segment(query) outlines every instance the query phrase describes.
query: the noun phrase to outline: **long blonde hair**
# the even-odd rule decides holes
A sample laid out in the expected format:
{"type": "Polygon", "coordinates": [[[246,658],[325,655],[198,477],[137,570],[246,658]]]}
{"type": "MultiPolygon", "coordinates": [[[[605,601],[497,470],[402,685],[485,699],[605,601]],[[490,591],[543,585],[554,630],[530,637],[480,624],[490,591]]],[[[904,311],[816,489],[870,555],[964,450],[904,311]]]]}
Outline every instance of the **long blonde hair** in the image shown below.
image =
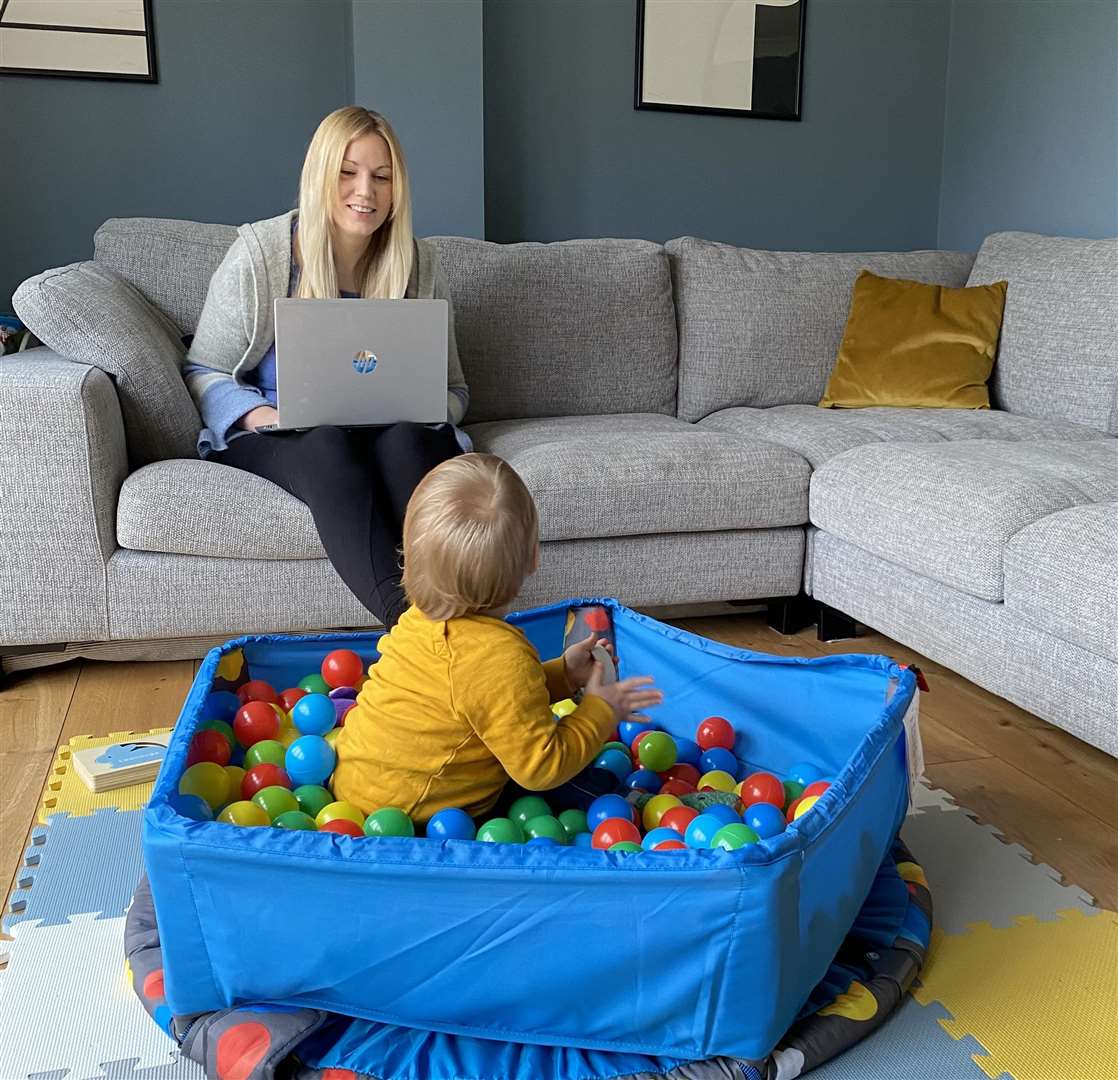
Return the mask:
{"type": "Polygon", "coordinates": [[[332,209],[338,197],[339,178],[346,148],[355,139],[371,134],[380,135],[388,145],[392,169],[393,203],[387,220],[373,235],[355,271],[363,298],[402,298],[406,292],[414,257],[411,198],[405,158],[398,139],[387,119],[374,111],[358,106],[346,106],[324,117],[311,139],[302,168],[299,191],[297,240],[301,273],[296,294],[299,298],[334,298],[339,295],[332,239],[332,209]]]}

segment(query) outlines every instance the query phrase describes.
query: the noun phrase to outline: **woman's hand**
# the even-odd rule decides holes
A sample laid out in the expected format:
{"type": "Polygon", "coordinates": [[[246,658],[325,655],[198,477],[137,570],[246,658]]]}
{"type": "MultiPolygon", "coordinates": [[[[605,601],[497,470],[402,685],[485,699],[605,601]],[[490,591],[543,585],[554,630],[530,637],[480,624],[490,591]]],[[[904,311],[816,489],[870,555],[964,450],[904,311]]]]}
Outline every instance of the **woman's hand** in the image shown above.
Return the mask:
{"type": "Polygon", "coordinates": [[[662,691],[647,688],[653,683],[652,677],[632,677],[608,685],[603,683],[603,667],[599,661],[593,661],[593,669],[590,677],[585,685],[585,694],[599,697],[606,701],[613,709],[615,721],[619,723],[632,718],[634,713],[649,707],[660,704],[663,700],[662,691]]]}
{"type": "Polygon", "coordinates": [[[572,695],[585,687],[592,674],[594,662],[592,655],[593,648],[597,645],[601,645],[612,659],[614,655],[612,646],[605,638],[598,638],[593,635],[568,647],[563,654],[564,665],[568,683],[572,695]]]}
{"type": "Polygon", "coordinates": [[[274,425],[278,423],[278,413],[276,409],[268,404],[253,409],[241,417],[238,423],[241,427],[249,431],[253,431],[262,426],[274,425]]]}

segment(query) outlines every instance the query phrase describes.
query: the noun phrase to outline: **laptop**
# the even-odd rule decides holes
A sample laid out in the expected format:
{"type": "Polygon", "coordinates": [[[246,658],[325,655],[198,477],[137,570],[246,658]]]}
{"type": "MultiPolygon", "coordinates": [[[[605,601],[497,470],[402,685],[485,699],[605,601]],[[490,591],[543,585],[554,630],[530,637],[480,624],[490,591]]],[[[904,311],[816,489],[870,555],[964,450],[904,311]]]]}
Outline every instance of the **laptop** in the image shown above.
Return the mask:
{"type": "Polygon", "coordinates": [[[278,422],[256,430],[277,431],[304,429],[322,425],[373,426],[402,422],[439,423],[447,420],[448,352],[448,302],[440,299],[311,299],[277,298],[275,306],[277,398],[278,422]]]}

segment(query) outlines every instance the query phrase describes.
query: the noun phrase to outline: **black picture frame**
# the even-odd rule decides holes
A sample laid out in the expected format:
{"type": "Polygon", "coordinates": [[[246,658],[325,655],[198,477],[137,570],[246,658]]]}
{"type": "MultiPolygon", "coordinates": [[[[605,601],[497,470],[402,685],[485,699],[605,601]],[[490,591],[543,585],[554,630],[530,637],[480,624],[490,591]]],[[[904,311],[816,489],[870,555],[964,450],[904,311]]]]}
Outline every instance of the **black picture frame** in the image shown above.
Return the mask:
{"type": "Polygon", "coordinates": [[[99,72],[0,66],[0,75],[21,76],[44,76],[58,78],[104,80],[151,83],[158,83],[158,77],[153,14],[153,0],[143,0],[144,31],[107,30],[102,28],[39,24],[5,23],[4,16],[10,0],[0,0],[0,29],[8,28],[114,34],[125,36],[144,36],[145,40],[148,71],[145,75],[119,72],[99,72]]]}
{"type": "Polygon", "coordinates": [[[807,0],[797,0],[796,4],[780,10],[790,10],[794,5],[798,12],[798,27],[794,74],[774,72],[770,77],[778,80],[784,93],[791,95],[790,104],[775,108],[758,108],[744,109],[709,105],[685,104],[645,101],[643,96],[646,13],[646,0],[636,0],[637,8],[634,108],[643,111],[661,111],[747,117],[800,122],[802,116],[803,78],[807,0]]]}

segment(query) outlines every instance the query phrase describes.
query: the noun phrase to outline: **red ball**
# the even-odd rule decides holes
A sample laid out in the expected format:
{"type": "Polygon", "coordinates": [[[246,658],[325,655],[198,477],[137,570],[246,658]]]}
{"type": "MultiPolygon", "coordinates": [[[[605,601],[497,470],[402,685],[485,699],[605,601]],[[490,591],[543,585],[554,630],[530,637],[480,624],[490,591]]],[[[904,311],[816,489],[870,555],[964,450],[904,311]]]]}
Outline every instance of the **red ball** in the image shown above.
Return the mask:
{"type": "Polygon", "coordinates": [[[744,805],[749,806],[759,802],[767,802],[779,807],[783,807],[785,795],[783,785],[779,778],[769,772],[759,771],[748,776],[741,785],[741,799],[744,805]]]}
{"type": "Polygon", "coordinates": [[[681,840],[664,840],[653,845],[651,850],[656,851],[681,850],[687,850],[687,845],[681,840]]]}
{"type": "Polygon", "coordinates": [[[365,834],[361,825],[349,819],[343,818],[337,818],[329,821],[320,826],[318,830],[357,837],[363,837],[365,834]]]}
{"type": "Polygon", "coordinates": [[[677,763],[659,775],[665,780],[675,779],[680,780],[694,788],[697,784],[701,776],[700,772],[695,766],[685,763],[677,763]]]}
{"type": "Polygon", "coordinates": [[[630,755],[633,762],[638,764],[639,760],[639,756],[638,745],[640,741],[647,732],[642,731],[631,741],[630,748],[630,755]]]}
{"type": "Polygon", "coordinates": [[[195,733],[192,739],[188,753],[187,763],[188,767],[200,762],[212,762],[222,766],[228,765],[231,757],[231,749],[228,741],[222,733],[216,730],[206,729],[195,733]]]}
{"type": "Polygon", "coordinates": [[[791,823],[794,819],[795,812],[801,801],[804,796],[801,796],[792,802],[788,807],[786,814],[786,822],[791,823]]]}
{"type": "Polygon", "coordinates": [[[250,680],[237,689],[236,693],[238,698],[244,703],[254,700],[263,701],[277,705],[280,701],[279,696],[271,684],[263,680],[250,680]]]}
{"type": "Polygon", "coordinates": [[[364,665],[360,656],[351,650],[339,649],[331,652],[323,659],[320,670],[322,677],[332,689],[344,686],[355,687],[364,673],[364,665]]]}
{"type": "Polygon", "coordinates": [[[804,790],[802,794],[803,798],[822,795],[830,786],[830,781],[819,780],[808,785],[804,790]]]}
{"type": "Polygon", "coordinates": [[[704,719],[697,728],[695,740],[703,751],[716,747],[720,747],[733,751],[735,744],[735,733],[733,728],[725,718],[715,716],[704,719]]]}
{"type": "Polygon", "coordinates": [[[698,811],[693,808],[685,806],[676,806],[669,809],[660,818],[659,826],[671,828],[682,836],[685,834],[687,827],[694,818],[698,816],[698,811]]]}
{"type": "Polygon", "coordinates": [[[292,790],[292,784],[286,770],[279,766],[269,763],[262,763],[255,766],[246,772],[242,780],[241,789],[242,798],[249,801],[261,789],[272,786],[279,786],[292,790]]]}
{"type": "Polygon", "coordinates": [[[289,713],[296,702],[306,695],[307,691],[297,687],[285,689],[279,696],[279,702],[284,711],[289,713]]]}
{"type": "Polygon", "coordinates": [[[641,833],[637,826],[631,821],[620,818],[610,818],[601,822],[593,831],[591,844],[594,849],[605,850],[617,843],[623,841],[628,841],[639,844],[641,840],[641,833]]]}
{"type": "Polygon", "coordinates": [[[246,749],[259,741],[275,739],[279,731],[280,721],[273,705],[262,700],[251,700],[241,707],[235,715],[233,725],[235,735],[239,743],[246,749]]]}
{"type": "Polygon", "coordinates": [[[679,779],[668,779],[662,784],[658,794],[669,794],[677,796],[696,793],[696,786],[679,779]]]}

